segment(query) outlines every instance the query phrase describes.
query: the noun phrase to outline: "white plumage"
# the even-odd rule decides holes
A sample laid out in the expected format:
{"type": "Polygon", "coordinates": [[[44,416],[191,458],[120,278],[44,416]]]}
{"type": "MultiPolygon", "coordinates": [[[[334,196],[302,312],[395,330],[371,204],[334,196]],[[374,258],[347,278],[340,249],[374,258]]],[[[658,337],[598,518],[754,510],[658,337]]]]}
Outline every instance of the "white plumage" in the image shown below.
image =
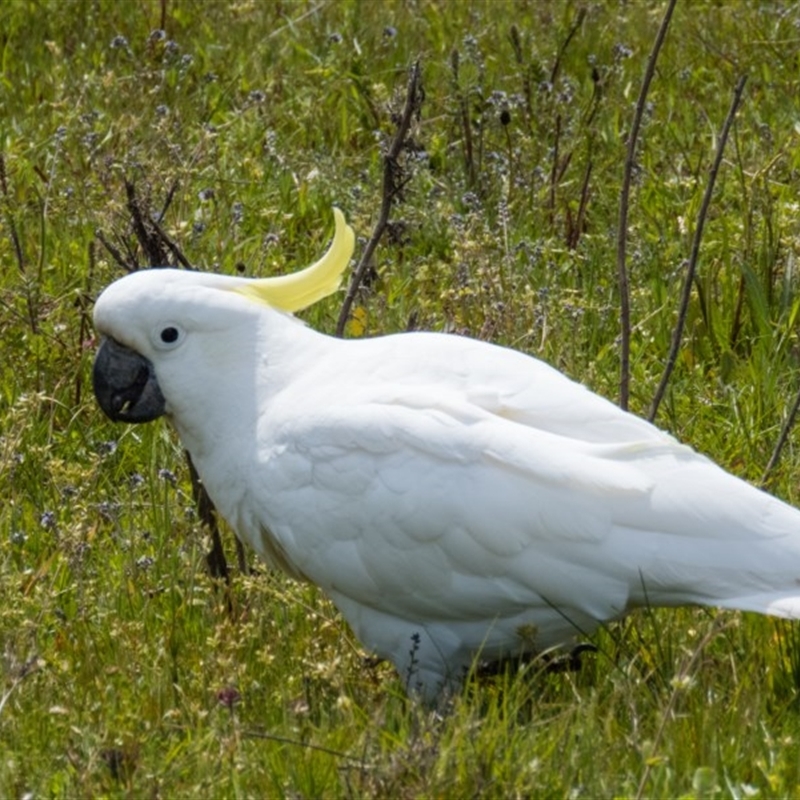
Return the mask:
{"type": "Polygon", "coordinates": [[[115,352],[98,355],[94,378],[100,403],[112,418],[142,422],[166,412],[190,454],[217,508],[240,536],[271,564],[324,589],[366,646],[392,661],[409,686],[428,698],[459,681],[476,656],[491,660],[564,643],[640,605],[706,604],[792,617],[800,616],[800,512],[734,477],[648,423],[621,410],[540,361],[514,351],[465,338],[431,333],[410,333],[363,340],[339,340],[314,332],[274,305],[292,311],[333,290],[352,250],[352,235],[337,212],[336,280],[330,279],[331,254],[305,273],[301,301],[291,287],[276,300],[268,282],[175,270],[138,271],[112,284],[97,301],[94,321],[115,352]],[[309,281],[323,288],[308,294],[309,281]]]}

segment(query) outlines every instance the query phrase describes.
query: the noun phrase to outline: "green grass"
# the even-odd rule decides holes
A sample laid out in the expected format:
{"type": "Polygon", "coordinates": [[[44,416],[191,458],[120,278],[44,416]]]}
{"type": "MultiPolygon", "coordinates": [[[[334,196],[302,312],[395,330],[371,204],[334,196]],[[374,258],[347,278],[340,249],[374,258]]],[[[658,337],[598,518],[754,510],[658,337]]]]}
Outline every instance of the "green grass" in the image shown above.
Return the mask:
{"type": "MultiPolygon", "coordinates": [[[[178,185],[163,224],[192,262],[205,268],[259,275],[294,270],[318,257],[331,230],[330,205],[340,205],[361,238],[369,237],[381,202],[381,143],[390,139],[412,60],[422,59],[425,97],[403,199],[392,213],[400,235],[381,243],[375,280],[357,301],[366,336],[417,327],[468,333],[534,353],[614,400],[619,392],[619,324],[615,240],[626,133],[663,5],[589,3],[583,23],[564,46],[583,5],[570,2],[262,2],[14,0],[0,6],[0,148],[5,164],[0,221],[0,795],[5,797],[348,796],[390,797],[774,797],[800,792],[800,629],[749,615],[696,610],[641,612],[593,637],[600,650],[578,674],[548,674],[534,663],[519,675],[472,682],[443,719],[408,703],[390,667],[372,663],[324,597],[261,567],[220,587],[205,572],[206,537],[196,518],[182,452],[165,425],[121,428],[105,422],[90,396],[91,300],[121,271],[94,237],[131,241],[123,180],[130,178],[156,211],[178,185]],[[576,224],[590,161],[589,193],[583,222],[576,224]]],[[[708,218],[683,347],[657,422],[735,473],[759,481],[800,382],[798,169],[800,11],[794,6],[678,3],[650,93],[630,211],[629,257],[632,291],[632,409],[646,413],[664,367],[695,223],[715,145],[738,76],[749,78],[708,218]]],[[[769,487],[788,502],[797,501],[800,454],[791,437],[769,487]]],[[[333,331],[342,297],[333,297],[303,315],[317,329],[333,331]]]]}

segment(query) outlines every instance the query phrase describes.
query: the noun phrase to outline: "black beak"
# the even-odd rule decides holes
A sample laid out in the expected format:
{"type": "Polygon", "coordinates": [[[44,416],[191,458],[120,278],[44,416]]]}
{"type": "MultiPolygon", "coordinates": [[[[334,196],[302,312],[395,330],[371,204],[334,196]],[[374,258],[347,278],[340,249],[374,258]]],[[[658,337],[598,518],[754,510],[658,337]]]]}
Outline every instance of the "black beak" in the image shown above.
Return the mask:
{"type": "Polygon", "coordinates": [[[152,363],[141,355],[109,338],[105,338],[95,357],[93,372],[94,391],[100,407],[111,420],[137,423],[151,421],[165,413],[165,400],[158,384],[152,363]]]}

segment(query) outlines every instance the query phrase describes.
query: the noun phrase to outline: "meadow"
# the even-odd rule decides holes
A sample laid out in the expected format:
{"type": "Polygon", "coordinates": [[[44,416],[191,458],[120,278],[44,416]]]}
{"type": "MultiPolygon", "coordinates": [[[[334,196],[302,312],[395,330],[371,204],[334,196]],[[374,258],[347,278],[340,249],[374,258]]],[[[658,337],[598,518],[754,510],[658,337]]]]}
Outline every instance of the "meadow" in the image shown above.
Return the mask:
{"type": "MultiPolygon", "coordinates": [[[[388,154],[401,121],[412,67],[418,62],[421,90],[393,158],[389,220],[354,295],[343,335],[370,336],[411,329],[439,330],[499,342],[540,357],[610,399],[623,402],[730,470],[792,503],[800,503],[800,449],[792,426],[800,387],[800,200],[800,6],[793,3],[677,3],[645,97],[630,170],[625,263],[628,293],[620,290],[618,230],[628,145],[642,83],[667,3],[516,0],[6,0],[0,14],[0,797],[566,797],[786,798],[800,794],[800,629],[796,624],[715,609],[641,610],[597,633],[579,671],[553,672],[540,659],[500,675],[472,679],[445,715],[409,703],[395,672],[363,651],[330,603],[313,588],[269,571],[248,552],[239,564],[233,534],[222,526],[229,582],[208,574],[209,534],[198,513],[184,454],[167,425],[116,426],[104,419],[91,394],[92,299],[127,268],[147,268],[153,259],[137,238],[130,194],[189,263],[201,269],[260,276],[293,271],[314,261],[327,245],[337,204],[356,231],[358,260],[381,217],[388,154]],[[652,404],[668,363],[671,367],[660,404],[652,404]],[[621,373],[623,343],[629,348],[629,368],[621,373]],[[679,348],[669,356],[679,320],[679,348]]],[[[335,333],[345,289],[302,314],[310,326],[335,333]]]]}

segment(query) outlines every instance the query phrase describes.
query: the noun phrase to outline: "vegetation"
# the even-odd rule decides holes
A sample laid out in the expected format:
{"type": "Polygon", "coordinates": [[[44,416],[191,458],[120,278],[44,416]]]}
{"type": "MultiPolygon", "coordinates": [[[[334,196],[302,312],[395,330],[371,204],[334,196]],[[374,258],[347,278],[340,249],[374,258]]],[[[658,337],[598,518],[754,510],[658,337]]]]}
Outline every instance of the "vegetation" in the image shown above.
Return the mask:
{"type": "MultiPolygon", "coordinates": [[[[331,233],[331,205],[340,205],[365,245],[381,208],[384,151],[395,132],[412,63],[420,61],[425,98],[400,158],[403,183],[346,333],[371,336],[414,327],[470,334],[534,353],[613,400],[619,396],[620,303],[615,252],[623,165],[637,94],[665,7],[657,3],[402,0],[230,1],[10,0],[0,6],[0,225],[0,766],[0,795],[7,797],[346,796],[769,797],[800,792],[800,629],[751,615],[698,610],[642,611],[592,637],[599,650],[577,673],[552,673],[535,661],[517,673],[473,681],[442,717],[408,703],[392,670],[369,659],[324,597],[254,563],[251,575],[235,571],[228,587],[206,571],[207,536],[197,517],[182,451],[166,425],[123,428],[104,421],[90,393],[92,298],[122,270],[101,240],[146,267],[132,231],[124,181],[130,181],[189,261],[206,269],[262,275],[294,270],[317,258],[331,233]]],[[[742,477],[760,482],[800,385],[798,172],[800,7],[791,3],[678,3],[650,86],[634,165],[627,241],[631,296],[631,410],[646,415],[664,368],[709,169],[737,80],[748,77],[709,208],[680,353],[656,422],[742,477]]],[[[797,503],[800,455],[790,436],[767,482],[781,498],[797,503]]],[[[308,311],[308,324],[333,333],[343,295],[308,311]]]]}

